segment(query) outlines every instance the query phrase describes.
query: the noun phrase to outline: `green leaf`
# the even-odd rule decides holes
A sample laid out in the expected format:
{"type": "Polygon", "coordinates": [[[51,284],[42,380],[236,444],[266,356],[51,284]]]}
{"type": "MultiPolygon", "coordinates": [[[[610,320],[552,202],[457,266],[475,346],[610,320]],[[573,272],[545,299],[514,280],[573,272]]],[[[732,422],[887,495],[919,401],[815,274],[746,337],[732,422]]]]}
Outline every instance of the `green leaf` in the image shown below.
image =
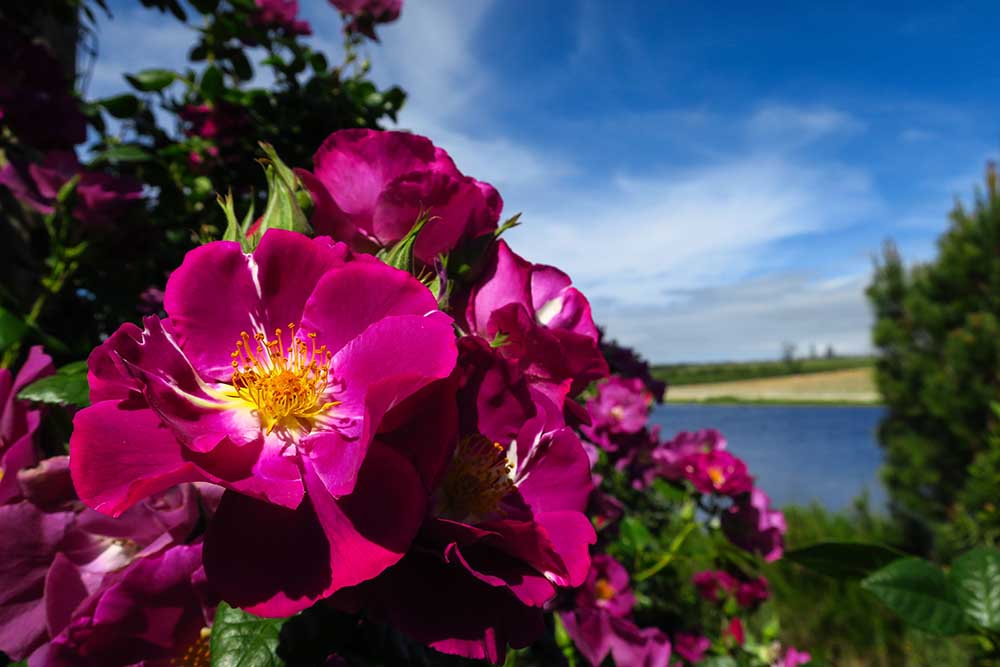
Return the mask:
{"type": "Polygon", "coordinates": [[[641,552],[652,543],[654,538],[646,526],[638,519],[627,515],[620,523],[620,535],[622,540],[629,548],[635,552],[641,552]]]}
{"type": "Polygon", "coordinates": [[[49,404],[72,405],[79,407],[85,407],[89,405],[89,387],[87,377],[88,366],[86,361],[79,361],[62,366],[55,374],[41,379],[27,386],[19,392],[18,398],[49,404]]]}
{"type": "Polygon", "coordinates": [[[523,214],[519,212],[501,224],[493,235],[498,239],[503,233],[520,225],[519,219],[523,214]]]}
{"type": "Polygon", "coordinates": [[[785,552],[785,559],[799,564],[817,573],[837,579],[861,579],[901,558],[904,554],[884,545],[855,542],[824,542],[785,552]]]}
{"type": "Polygon", "coordinates": [[[391,266],[415,274],[415,265],[413,255],[413,248],[418,235],[430,218],[426,214],[421,214],[407,234],[390,248],[383,249],[378,253],[378,257],[391,266]]]}
{"type": "Polygon", "coordinates": [[[20,318],[9,311],[0,307],[0,350],[4,350],[22,340],[29,329],[29,325],[20,318]]]}
{"type": "Polygon", "coordinates": [[[150,161],[152,155],[143,147],[133,144],[121,144],[110,147],[98,155],[95,161],[105,161],[113,163],[150,161]]]}
{"type": "Polygon", "coordinates": [[[215,101],[220,97],[225,88],[222,70],[213,65],[209,65],[205,70],[202,76],[200,84],[200,89],[203,97],[209,101],[215,101]]]}
{"type": "Polygon", "coordinates": [[[918,558],[905,558],[896,561],[870,575],[861,582],[862,587],[873,594],[911,627],[941,636],[949,636],[961,633],[967,629],[962,608],[959,604],[955,591],[948,579],[940,569],[928,562],[918,558]]]}
{"type": "Polygon", "coordinates": [[[123,94],[99,100],[96,102],[113,116],[120,119],[130,118],[136,114],[139,108],[139,100],[135,95],[129,94],[123,94]]]}
{"type": "Polygon", "coordinates": [[[156,92],[164,89],[176,80],[178,76],[175,72],[163,69],[149,69],[133,74],[126,74],[125,78],[135,89],[145,92],[156,92]]]}
{"type": "Polygon", "coordinates": [[[956,590],[959,602],[969,620],[979,627],[987,630],[1000,631],[1000,549],[981,547],[967,552],[954,561],[950,575],[951,580],[956,590]]]}
{"type": "Polygon", "coordinates": [[[211,663],[212,667],[282,667],[285,663],[275,654],[279,641],[279,631],[285,619],[261,618],[230,606],[223,602],[218,606],[211,634],[210,646],[212,659],[211,663]]]}
{"type": "Polygon", "coordinates": [[[307,219],[298,202],[297,195],[300,185],[298,178],[294,173],[279,157],[271,145],[261,142],[260,145],[269,159],[260,161],[264,164],[269,190],[267,203],[259,230],[261,237],[267,230],[272,228],[290,230],[309,235],[311,228],[307,219]]]}

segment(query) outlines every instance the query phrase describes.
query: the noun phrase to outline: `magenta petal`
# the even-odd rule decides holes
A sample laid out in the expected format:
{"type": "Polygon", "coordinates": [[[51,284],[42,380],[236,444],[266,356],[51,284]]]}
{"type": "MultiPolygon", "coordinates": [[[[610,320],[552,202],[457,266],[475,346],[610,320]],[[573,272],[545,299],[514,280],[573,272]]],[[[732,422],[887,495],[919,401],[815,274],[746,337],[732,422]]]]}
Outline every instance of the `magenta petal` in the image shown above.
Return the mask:
{"type": "Polygon", "coordinates": [[[70,623],[74,610],[86,599],[88,592],[81,576],[79,568],[67,557],[62,553],[57,553],[47,573],[45,583],[45,605],[47,629],[49,636],[53,637],[57,635],[70,623]]]}
{"type": "Polygon", "coordinates": [[[353,493],[337,500],[330,496],[310,465],[305,466],[305,482],[317,514],[330,543],[330,562],[333,569],[331,590],[352,586],[372,578],[400,560],[409,547],[421,524],[426,510],[427,496],[417,471],[402,455],[381,443],[375,442],[370,446],[353,493]]]}
{"type": "Polygon", "coordinates": [[[189,251],[180,266],[170,276],[165,289],[164,304],[184,352],[202,375],[215,379],[228,381],[232,374],[231,355],[242,332],[254,333],[254,322],[264,322],[260,298],[253,276],[256,266],[251,257],[243,253],[238,243],[221,241],[207,244],[189,251]]]}
{"type": "Polygon", "coordinates": [[[560,612],[560,618],[567,633],[580,653],[593,665],[600,665],[611,651],[611,639],[610,616],[599,610],[591,609],[578,609],[572,612],[560,612]]]}
{"type": "Polygon", "coordinates": [[[296,169],[295,173],[310,192],[314,203],[311,223],[318,234],[328,235],[337,240],[346,242],[353,248],[366,243],[367,239],[360,234],[348,216],[339,208],[327,189],[315,175],[302,169],[296,169]]]}
{"type": "Polygon", "coordinates": [[[28,432],[9,446],[0,458],[0,471],[4,472],[0,480],[0,506],[21,496],[21,489],[17,479],[19,471],[32,467],[37,463],[38,457],[34,444],[34,433],[40,422],[40,414],[36,411],[32,411],[27,414],[28,432]]]}
{"type": "Polygon", "coordinates": [[[0,543],[0,560],[4,565],[0,570],[0,650],[15,660],[23,659],[44,640],[46,629],[44,594],[45,577],[56,551],[72,525],[74,518],[73,512],[44,513],[26,501],[17,504],[0,506],[0,530],[4,536],[0,543]]]}
{"type": "Polygon", "coordinates": [[[182,482],[201,481],[205,479],[196,466],[182,458],[180,445],[169,428],[164,426],[157,415],[152,410],[129,410],[111,401],[105,401],[80,411],[74,419],[74,429],[70,439],[71,472],[77,492],[86,505],[115,517],[143,498],[182,482]]]}
{"type": "Polygon", "coordinates": [[[352,419],[355,425],[362,424],[362,430],[354,429],[346,436],[335,431],[316,438],[317,444],[308,455],[316,473],[333,496],[342,496],[350,492],[367,448],[385,413],[433,381],[447,377],[454,367],[457,354],[450,318],[435,310],[429,317],[409,316],[388,317],[371,326],[334,356],[332,367],[334,377],[343,384],[342,404],[331,410],[334,420],[339,415],[352,419]]]}
{"type": "Polygon", "coordinates": [[[305,306],[302,318],[303,327],[317,334],[320,343],[325,344],[330,351],[335,353],[373,324],[389,316],[408,315],[421,315],[437,310],[437,301],[429,290],[409,274],[378,262],[357,262],[329,272],[319,281],[305,306]]]}
{"type": "Polygon", "coordinates": [[[527,308],[531,303],[530,281],[531,277],[531,264],[511,251],[506,242],[501,240],[497,243],[495,252],[486,270],[482,283],[470,300],[466,315],[467,321],[474,332],[485,335],[490,318],[494,311],[508,304],[520,304],[527,308]]]}
{"type": "Polygon", "coordinates": [[[591,523],[583,513],[573,511],[542,512],[534,518],[544,528],[563,562],[567,576],[564,577],[556,573],[547,573],[548,577],[558,585],[572,587],[578,586],[585,580],[590,567],[589,546],[596,542],[596,533],[591,523]]]}
{"type": "Polygon", "coordinates": [[[323,274],[332,268],[345,265],[349,251],[346,245],[332,243],[325,238],[311,239],[299,233],[274,229],[265,233],[253,256],[257,266],[257,276],[265,319],[269,337],[275,328],[285,328],[290,323],[297,325],[302,318],[304,306],[323,274]]]}
{"type": "Polygon", "coordinates": [[[310,502],[306,500],[296,509],[289,509],[251,498],[228,490],[223,496],[206,534],[204,552],[205,569],[210,583],[227,602],[261,616],[278,617],[287,616],[302,610],[328,594],[331,588],[330,545],[310,502]]]}
{"type": "Polygon", "coordinates": [[[570,428],[561,428],[540,441],[535,452],[518,471],[518,477],[524,480],[517,486],[524,498],[536,513],[560,510],[584,511],[593,486],[591,478],[589,458],[576,434],[570,428]]]}

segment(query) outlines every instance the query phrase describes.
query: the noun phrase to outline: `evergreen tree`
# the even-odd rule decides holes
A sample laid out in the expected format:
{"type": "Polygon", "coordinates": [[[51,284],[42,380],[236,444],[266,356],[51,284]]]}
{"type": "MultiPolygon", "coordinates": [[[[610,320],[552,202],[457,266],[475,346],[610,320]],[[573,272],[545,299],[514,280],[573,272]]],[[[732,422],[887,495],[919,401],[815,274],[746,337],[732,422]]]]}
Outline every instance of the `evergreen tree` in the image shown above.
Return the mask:
{"type": "Polygon", "coordinates": [[[991,529],[979,525],[982,517],[988,518],[997,499],[982,489],[996,489],[1000,476],[1000,440],[992,404],[1000,397],[1000,223],[1000,196],[995,169],[988,167],[985,191],[977,192],[970,210],[958,203],[951,215],[951,226],[938,241],[938,257],[933,261],[907,270],[895,247],[887,243],[867,293],[875,313],[873,340],[880,353],[876,368],[877,383],[887,405],[887,414],[880,426],[879,437],[886,454],[883,477],[889,490],[893,511],[905,521],[911,547],[927,550],[930,530],[937,534],[936,549],[947,552],[981,541],[993,541],[991,529]]]}

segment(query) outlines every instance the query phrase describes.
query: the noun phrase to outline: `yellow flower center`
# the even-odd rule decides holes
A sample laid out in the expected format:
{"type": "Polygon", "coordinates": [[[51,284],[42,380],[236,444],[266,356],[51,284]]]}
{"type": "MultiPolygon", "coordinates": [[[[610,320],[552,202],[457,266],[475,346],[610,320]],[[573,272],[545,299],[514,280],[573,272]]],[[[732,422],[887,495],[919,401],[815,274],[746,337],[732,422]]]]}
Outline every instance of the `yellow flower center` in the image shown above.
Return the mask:
{"type": "Polygon", "coordinates": [[[298,425],[307,429],[312,419],[340,402],[326,400],[332,354],[325,345],[317,347],[315,333],[308,333],[309,342],[296,337],[295,325],[288,324],[289,341],[286,348],[282,329],[275,329],[275,340],[270,340],[262,333],[257,333],[252,339],[246,332],[242,332],[232,356],[233,373],[231,383],[236,396],[256,408],[262,425],[269,435],[278,425],[298,425]]]}
{"type": "Polygon", "coordinates": [[[621,405],[616,405],[609,410],[610,414],[615,420],[620,421],[624,418],[624,409],[621,405]]]}
{"type": "Polygon", "coordinates": [[[207,628],[203,628],[198,639],[188,646],[184,648],[182,653],[170,660],[171,667],[210,667],[211,663],[210,636],[210,630],[207,628]]]}
{"type": "Polygon", "coordinates": [[[494,513],[502,499],[516,488],[509,476],[512,469],[503,446],[480,435],[465,437],[457,446],[454,458],[446,474],[442,485],[443,495],[441,513],[456,518],[475,516],[481,517],[494,513]]]}
{"type": "Polygon", "coordinates": [[[713,466],[709,466],[706,471],[709,478],[715,488],[720,488],[725,480],[725,473],[721,468],[713,466]]]}
{"type": "Polygon", "coordinates": [[[598,600],[603,601],[607,601],[614,597],[616,591],[609,581],[607,579],[601,578],[595,582],[595,594],[598,600]]]}

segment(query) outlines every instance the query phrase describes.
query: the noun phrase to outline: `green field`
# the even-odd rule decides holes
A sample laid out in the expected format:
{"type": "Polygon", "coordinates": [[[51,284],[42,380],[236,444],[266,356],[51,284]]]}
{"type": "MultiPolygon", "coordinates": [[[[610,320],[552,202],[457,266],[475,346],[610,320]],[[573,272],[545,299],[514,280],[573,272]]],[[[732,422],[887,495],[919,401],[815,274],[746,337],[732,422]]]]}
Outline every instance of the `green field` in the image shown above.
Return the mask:
{"type": "Polygon", "coordinates": [[[691,385],[777,377],[869,367],[873,366],[875,360],[871,357],[835,357],[831,358],[801,359],[790,361],[781,360],[687,364],[671,364],[654,366],[652,372],[657,379],[663,380],[672,386],[691,385]]]}

